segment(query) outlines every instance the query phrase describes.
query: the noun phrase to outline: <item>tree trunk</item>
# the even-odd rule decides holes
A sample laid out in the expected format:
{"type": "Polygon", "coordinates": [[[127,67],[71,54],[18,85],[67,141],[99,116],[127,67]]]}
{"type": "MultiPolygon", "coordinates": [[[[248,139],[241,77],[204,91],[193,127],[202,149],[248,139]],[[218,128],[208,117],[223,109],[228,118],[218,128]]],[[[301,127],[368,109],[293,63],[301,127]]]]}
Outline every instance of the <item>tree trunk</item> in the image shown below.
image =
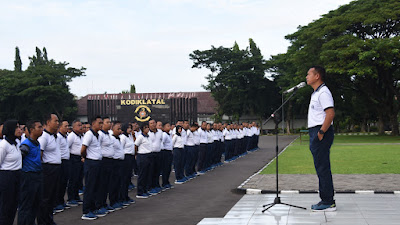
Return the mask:
{"type": "Polygon", "coordinates": [[[367,123],[367,119],[364,117],[362,122],[361,125],[361,132],[366,132],[367,123]]]}
{"type": "Polygon", "coordinates": [[[287,134],[291,135],[289,134],[291,134],[290,129],[290,120],[286,120],[286,126],[287,134]]]}
{"type": "Polygon", "coordinates": [[[399,129],[397,115],[397,111],[396,113],[392,113],[390,116],[390,121],[392,129],[392,131],[391,135],[396,136],[400,135],[399,134],[399,129]]]}
{"type": "Polygon", "coordinates": [[[383,116],[379,116],[378,123],[378,133],[381,135],[383,135],[385,130],[384,129],[384,121],[383,116]]]}

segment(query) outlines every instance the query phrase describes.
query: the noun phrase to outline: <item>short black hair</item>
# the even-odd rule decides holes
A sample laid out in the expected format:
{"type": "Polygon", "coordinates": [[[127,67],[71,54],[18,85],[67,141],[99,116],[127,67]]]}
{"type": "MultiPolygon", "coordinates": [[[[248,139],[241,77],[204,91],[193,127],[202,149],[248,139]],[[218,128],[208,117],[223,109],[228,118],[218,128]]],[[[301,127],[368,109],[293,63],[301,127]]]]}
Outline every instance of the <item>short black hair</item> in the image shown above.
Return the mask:
{"type": "Polygon", "coordinates": [[[313,68],[317,74],[318,73],[320,76],[322,81],[325,81],[326,75],[326,71],[324,67],[316,65],[317,66],[313,66],[310,68],[313,68]]]}
{"type": "Polygon", "coordinates": [[[42,122],[43,124],[47,124],[47,122],[51,120],[51,116],[54,114],[55,115],[57,114],[51,113],[47,114],[46,113],[43,117],[43,121],[42,122]]]}
{"type": "Polygon", "coordinates": [[[101,119],[103,117],[100,116],[96,116],[91,119],[91,124],[93,124],[97,119],[101,119]]]}
{"type": "Polygon", "coordinates": [[[193,123],[192,122],[191,127],[196,127],[197,129],[198,125],[196,123],[193,123]]]}
{"type": "Polygon", "coordinates": [[[35,128],[35,125],[38,121],[40,124],[40,121],[38,120],[31,120],[27,122],[26,127],[27,128],[29,133],[31,133],[31,132],[30,130],[35,128]]]}
{"type": "Polygon", "coordinates": [[[112,127],[113,129],[115,125],[120,124],[122,123],[119,121],[113,121],[113,123],[112,127]]]}
{"type": "Polygon", "coordinates": [[[76,119],[71,123],[74,124],[80,122],[82,122],[78,119],[76,119]]]}
{"type": "Polygon", "coordinates": [[[163,122],[163,126],[164,128],[167,124],[171,124],[168,122],[164,123],[163,122]]]}
{"type": "Polygon", "coordinates": [[[141,124],[140,128],[143,132],[144,128],[149,127],[149,124],[146,122],[145,122],[141,124]]]}
{"type": "Polygon", "coordinates": [[[104,116],[103,115],[102,120],[109,119],[111,118],[108,116],[104,116]]]}

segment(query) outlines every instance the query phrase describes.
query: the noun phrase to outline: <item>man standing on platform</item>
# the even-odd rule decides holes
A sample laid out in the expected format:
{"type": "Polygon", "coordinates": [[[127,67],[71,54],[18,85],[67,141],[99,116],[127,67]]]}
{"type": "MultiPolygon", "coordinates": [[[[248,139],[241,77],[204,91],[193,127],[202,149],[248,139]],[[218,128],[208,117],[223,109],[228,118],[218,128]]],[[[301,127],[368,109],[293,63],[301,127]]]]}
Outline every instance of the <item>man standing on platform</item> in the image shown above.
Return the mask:
{"type": "Polygon", "coordinates": [[[319,193],[321,200],[318,204],[312,205],[311,209],[314,211],[336,211],[336,206],[334,198],[334,190],[330,162],[330,148],[333,142],[334,137],[334,133],[332,125],[335,114],[334,107],[334,102],[330,91],[324,82],[326,74],[325,69],[319,66],[314,66],[308,70],[306,79],[308,84],[314,89],[314,91],[311,96],[308,114],[308,126],[310,138],[310,149],[313,156],[316,172],[319,179],[319,193]]]}

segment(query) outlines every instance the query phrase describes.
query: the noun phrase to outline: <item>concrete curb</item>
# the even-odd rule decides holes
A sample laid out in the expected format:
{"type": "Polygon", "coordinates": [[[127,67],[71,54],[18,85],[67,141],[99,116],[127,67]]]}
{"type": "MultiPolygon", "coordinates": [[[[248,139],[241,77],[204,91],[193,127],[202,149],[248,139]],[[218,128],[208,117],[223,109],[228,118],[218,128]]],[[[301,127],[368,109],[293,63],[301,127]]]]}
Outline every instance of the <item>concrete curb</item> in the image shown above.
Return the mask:
{"type": "MultiPolygon", "coordinates": [[[[336,194],[399,194],[400,196],[400,191],[396,191],[374,190],[338,190],[340,191],[335,191],[336,194]]],[[[277,190],[270,190],[252,189],[238,188],[237,187],[236,192],[242,194],[248,194],[252,195],[259,194],[275,194],[277,190]]],[[[279,194],[316,194],[320,192],[317,190],[281,190],[280,189],[279,194]]]]}

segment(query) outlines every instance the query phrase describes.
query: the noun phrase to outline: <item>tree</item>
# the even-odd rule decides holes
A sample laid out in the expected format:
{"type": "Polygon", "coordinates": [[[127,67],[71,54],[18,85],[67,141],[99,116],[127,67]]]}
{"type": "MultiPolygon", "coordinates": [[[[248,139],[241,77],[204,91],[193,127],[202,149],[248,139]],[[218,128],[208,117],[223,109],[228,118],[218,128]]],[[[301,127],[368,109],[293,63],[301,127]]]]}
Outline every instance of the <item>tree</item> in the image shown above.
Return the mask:
{"type": "Polygon", "coordinates": [[[194,61],[192,68],[207,68],[212,72],[206,77],[208,84],[202,86],[207,90],[211,91],[213,97],[218,102],[217,117],[221,117],[224,114],[229,115],[238,120],[242,115],[247,114],[256,115],[260,117],[266,117],[272,110],[276,103],[276,87],[273,81],[268,80],[265,76],[265,61],[254,41],[249,39],[250,47],[243,50],[241,50],[236,42],[233,47],[229,48],[221,47],[215,48],[213,45],[210,50],[201,51],[197,49],[190,54],[190,59],[194,61]]]}
{"type": "Polygon", "coordinates": [[[136,89],[134,84],[131,84],[130,91],[130,93],[136,93],[136,89]]]}
{"type": "Polygon", "coordinates": [[[22,62],[20,56],[20,52],[18,47],[16,47],[16,51],[14,65],[14,71],[19,72],[23,71],[22,70],[22,62]]]}
{"type": "MultiPolygon", "coordinates": [[[[400,76],[400,2],[395,0],[380,1],[376,0],[357,0],[330,12],[319,19],[303,27],[299,27],[298,31],[285,37],[292,43],[284,57],[293,67],[295,76],[302,79],[310,66],[318,64],[326,67],[328,75],[327,84],[333,86],[332,91],[338,110],[345,110],[345,114],[352,114],[351,110],[359,110],[354,116],[360,113],[366,114],[362,110],[346,108],[345,103],[357,101],[356,105],[369,109],[367,115],[373,115],[377,114],[380,134],[384,132],[383,125],[386,121],[390,121],[393,135],[399,135],[398,123],[397,119],[399,110],[400,90],[399,80],[400,76]],[[358,93],[357,99],[352,97],[358,93]]],[[[279,67],[279,75],[290,76],[282,73],[284,65],[274,65],[279,67]]]]}
{"type": "Polygon", "coordinates": [[[36,55],[30,57],[30,64],[26,70],[21,72],[13,71],[2,71],[0,74],[0,91],[1,89],[0,105],[1,109],[0,118],[4,120],[10,118],[15,118],[23,122],[32,119],[42,119],[43,115],[50,113],[54,113],[58,115],[59,119],[74,119],[77,109],[74,97],[70,92],[68,84],[74,77],[84,76],[85,68],[79,69],[68,67],[68,63],[64,62],[57,63],[53,59],[49,60],[47,57],[47,50],[43,49],[44,55],[39,48],[36,48],[36,55]]]}

